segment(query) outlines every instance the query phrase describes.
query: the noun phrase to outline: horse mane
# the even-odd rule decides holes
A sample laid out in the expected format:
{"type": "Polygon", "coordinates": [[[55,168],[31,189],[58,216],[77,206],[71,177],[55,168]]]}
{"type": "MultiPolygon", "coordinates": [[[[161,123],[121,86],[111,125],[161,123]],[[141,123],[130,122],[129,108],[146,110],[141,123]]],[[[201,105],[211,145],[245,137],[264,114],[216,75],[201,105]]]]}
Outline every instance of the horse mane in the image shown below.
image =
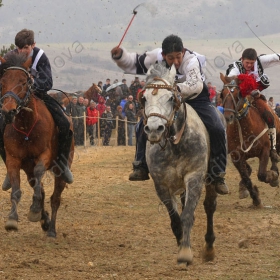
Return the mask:
{"type": "Polygon", "coordinates": [[[2,76],[5,69],[6,69],[13,66],[18,67],[22,67],[22,65],[26,62],[27,58],[25,53],[17,53],[13,51],[11,51],[5,55],[5,61],[4,63],[0,65],[0,75],[2,76]]]}
{"type": "Polygon", "coordinates": [[[161,78],[166,80],[171,84],[173,84],[175,80],[175,76],[171,75],[170,74],[170,70],[167,66],[166,62],[164,61],[160,62],[158,62],[152,65],[151,66],[148,71],[147,74],[146,80],[146,84],[151,84],[154,80],[155,77],[161,77],[161,78]]]}

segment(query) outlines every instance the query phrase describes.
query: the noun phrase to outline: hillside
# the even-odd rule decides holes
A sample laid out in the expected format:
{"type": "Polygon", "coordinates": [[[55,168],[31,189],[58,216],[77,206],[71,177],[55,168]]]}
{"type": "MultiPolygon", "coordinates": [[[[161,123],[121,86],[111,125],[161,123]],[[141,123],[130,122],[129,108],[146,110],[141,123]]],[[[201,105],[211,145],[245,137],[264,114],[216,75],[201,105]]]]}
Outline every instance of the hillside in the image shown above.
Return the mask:
{"type": "MultiPolygon", "coordinates": [[[[119,43],[107,43],[103,42],[97,43],[83,43],[76,41],[73,43],[54,44],[52,43],[46,45],[42,44],[38,46],[43,48],[48,55],[52,65],[54,80],[54,88],[58,88],[67,91],[73,92],[79,90],[85,90],[89,88],[93,82],[97,83],[100,80],[104,82],[107,77],[112,80],[126,78],[129,84],[134,75],[126,75],[119,69],[116,66],[111,59],[110,54],[110,50],[119,43]]],[[[255,38],[216,39],[214,40],[190,40],[184,39],[185,45],[188,49],[196,51],[207,56],[207,66],[205,70],[207,81],[210,81],[218,87],[222,86],[219,77],[220,72],[224,73],[228,65],[239,58],[243,50],[249,47],[253,47],[257,50],[259,54],[272,53],[259,39],[255,38]]],[[[280,101],[280,96],[278,96],[278,75],[280,67],[274,67],[265,71],[269,75],[271,82],[271,87],[265,91],[266,96],[273,96],[275,101],[280,101]]],[[[124,40],[122,46],[131,51],[136,51],[140,53],[161,46],[161,42],[139,42],[136,46],[124,40]]],[[[280,34],[272,35],[259,38],[272,49],[277,51],[280,41],[280,34]]]]}

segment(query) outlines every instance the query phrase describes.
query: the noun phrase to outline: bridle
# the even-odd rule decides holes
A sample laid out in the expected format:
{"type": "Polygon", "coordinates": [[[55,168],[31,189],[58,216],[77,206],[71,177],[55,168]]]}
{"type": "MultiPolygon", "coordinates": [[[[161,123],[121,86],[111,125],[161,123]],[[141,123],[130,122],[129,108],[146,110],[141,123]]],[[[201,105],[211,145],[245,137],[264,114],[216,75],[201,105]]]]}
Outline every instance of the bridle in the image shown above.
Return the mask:
{"type": "MultiPolygon", "coordinates": [[[[33,83],[32,79],[28,71],[21,67],[13,66],[12,66],[5,69],[5,72],[11,70],[20,70],[24,72],[26,74],[27,78],[27,83],[28,89],[24,98],[19,98],[19,96],[12,91],[7,91],[0,99],[0,107],[4,106],[3,105],[3,102],[5,98],[10,97],[12,98],[16,101],[17,105],[17,109],[16,107],[17,114],[24,106],[25,108],[28,103],[30,98],[31,92],[31,90],[33,83]]],[[[0,96],[2,93],[2,87],[1,85],[0,92],[0,96]]]]}
{"type": "Polygon", "coordinates": [[[226,89],[228,90],[228,93],[223,100],[222,105],[224,108],[224,111],[233,112],[236,119],[239,120],[246,116],[248,113],[249,108],[251,105],[249,101],[246,97],[244,99],[241,95],[240,90],[237,99],[237,103],[234,96],[233,95],[235,89],[240,89],[236,82],[237,81],[232,80],[229,84],[225,84],[223,87],[223,90],[226,89]],[[226,99],[230,96],[234,105],[234,109],[226,108],[224,106],[226,101],[226,99]],[[243,103],[242,109],[238,110],[242,103],[243,103]]]}
{"type": "MultiPolygon", "coordinates": [[[[144,98],[142,98],[142,107],[144,108],[143,112],[144,118],[144,124],[147,124],[148,117],[149,118],[153,116],[166,120],[166,124],[165,125],[166,129],[165,138],[165,145],[160,148],[164,149],[166,147],[167,143],[168,140],[175,144],[178,144],[180,140],[186,124],[185,121],[179,132],[176,133],[176,135],[170,136],[170,128],[174,123],[178,116],[179,110],[182,103],[180,98],[178,96],[179,93],[175,82],[173,85],[169,85],[164,79],[157,77],[156,77],[152,80],[156,81],[160,81],[164,83],[162,84],[154,84],[156,83],[147,84],[143,90],[141,92],[143,97],[143,92],[147,89],[153,89],[152,94],[152,95],[156,95],[157,94],[159,89],[166,89],[172,92],[172,98],[174,98],[173,103],[173,108],[172,112],[168,118],[165,116],[161,114],[157,113],[151,113],[148,115],[145,114],[144,98]]],[[[184,115],[186,119],[186,106],[184,103],[184,115]]]]}

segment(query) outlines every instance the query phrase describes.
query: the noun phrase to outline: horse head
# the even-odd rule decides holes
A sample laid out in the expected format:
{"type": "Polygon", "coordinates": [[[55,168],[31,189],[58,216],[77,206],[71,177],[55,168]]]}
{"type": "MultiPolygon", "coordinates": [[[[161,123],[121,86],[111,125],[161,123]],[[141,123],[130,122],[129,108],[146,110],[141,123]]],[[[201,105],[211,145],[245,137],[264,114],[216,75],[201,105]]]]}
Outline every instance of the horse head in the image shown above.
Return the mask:
{"type": "Polygon", "coordinates": [[[102,92],[102,91],[94,82],[91,87],[84,93],[84,97],[90,99],[88,100],[92,100],[97,103],[99,97],[102,92]]]}
{"type": "Polygon", "coordinates": [[[6,59],[0,58],[1,62],[0,69],[0,81],[1,95],[0,104],[2,108],[2,112],[6,123],[13,123],[15,115],[19,112],[21,108],[26,106],[29,100],[31,87],[33,82],[30,75],[28,71],[32,61],[31,57],[27,59],[26,54],[18,54],[13,52],[8,54],[6,59]]]}
{"type": "Polygon", "coordinates": [[[221,93],[222,105],[224,108],[224,116],[228,124],[234,123],[235,119],[240,119],[247,115],[248,110],[250,105],[250,103],[247,97],[251,92],[254,88],[246,86],[246,82],[244,85],[244,80],[242,79],[241,75],[246,77],[253,81],[253,78],[248,75],[242,74],[238,76],[227,77],[220,73],[220,77],[224,84],[223,89],[221,93]],[[243,92],[240,87],[244,88],[243,92]],[[246,87],[242,87],[243,85],[246,87]]]}
{"type": "Polygon", "coordinates": [[[174,64],[170,71],[163,63],[157,63],[150,67],[147,73],[147,80],[146,84],[145,89],[139,96],[139,101],[142,105],[144,109],[145,125],[144,130],[148,137],[148,140],[152,143],[159,143],[168,128],[173,124],[175,113],[179,108],[181,103],[177,96],[176,86],[174,86],[176,71],[174,64]]]}

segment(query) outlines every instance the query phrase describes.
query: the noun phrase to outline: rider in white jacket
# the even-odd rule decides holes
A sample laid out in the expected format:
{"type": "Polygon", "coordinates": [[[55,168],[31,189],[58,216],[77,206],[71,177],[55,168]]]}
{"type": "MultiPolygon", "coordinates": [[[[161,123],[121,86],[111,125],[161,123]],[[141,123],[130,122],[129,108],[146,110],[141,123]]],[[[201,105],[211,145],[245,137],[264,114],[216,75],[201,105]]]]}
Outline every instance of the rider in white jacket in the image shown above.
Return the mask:
{"type": "Polygon", "coordinates": [[[275,66],[280,65],[279,55],[275,53],[275,54],[262,55],[258,56],[256,50],[252,48],[248,48],[243,51],[241,59],[237,61],[230,65],[225,74],[230,77],[232,76],[236,76],[240,74],[246,74],[253,75],[258,85],[258,90],[253,92],[252,95],[254,98],[254,103],[264,121],[267,123],[269,129],[268,131],[271,141],[271,148],[270,157],[279,162],[280,158],[277,153],[276,148],[276,130],[274,120],[274,116],[271,112],[271,110],[268,105],[264,96],[259,92],[267,88],[270,84],[269,80],[266,74],[264,74],[264,69],[275,66]]]}
{"type": "MultiPolygon", "coordinates": [[[[228,194],[228,188],[224,182],[224,178],[226,166],[227,153],[226,148],[226,139],[225,128],[220,118],[216,109],[211,103],[209,97],[208,89],[204,81],[205,78],[201,68],[201,63],[205,63],[205,57],[195,53],[183,47],[182,41],[178,36],[170,35],[163,40],[162,44],[162,48],[158,48],[140,55],[136,53],[130,53],[123,48],[114,47],[111,52],[112,57],[119,67],[127,73],[134,74],[146,74],[150,66],[158,61],[165,61],[167,67],[175,66],[177,71],[177,86],[183,99],[194,108],[204,123],[208,131],[210,139],[211,150],[209,170],[209,176],[215,183],[215,187],[218,194],[228,194]]],[[[145,155],[146,147],[146,135],[143,131],[143,119],[141,119],[136,127],[136,137],[137,139],[135,160],[133,166],[134,171],[130,174],[129,179],[133,181],[148,180],[149,178],[145,155]]]]}

